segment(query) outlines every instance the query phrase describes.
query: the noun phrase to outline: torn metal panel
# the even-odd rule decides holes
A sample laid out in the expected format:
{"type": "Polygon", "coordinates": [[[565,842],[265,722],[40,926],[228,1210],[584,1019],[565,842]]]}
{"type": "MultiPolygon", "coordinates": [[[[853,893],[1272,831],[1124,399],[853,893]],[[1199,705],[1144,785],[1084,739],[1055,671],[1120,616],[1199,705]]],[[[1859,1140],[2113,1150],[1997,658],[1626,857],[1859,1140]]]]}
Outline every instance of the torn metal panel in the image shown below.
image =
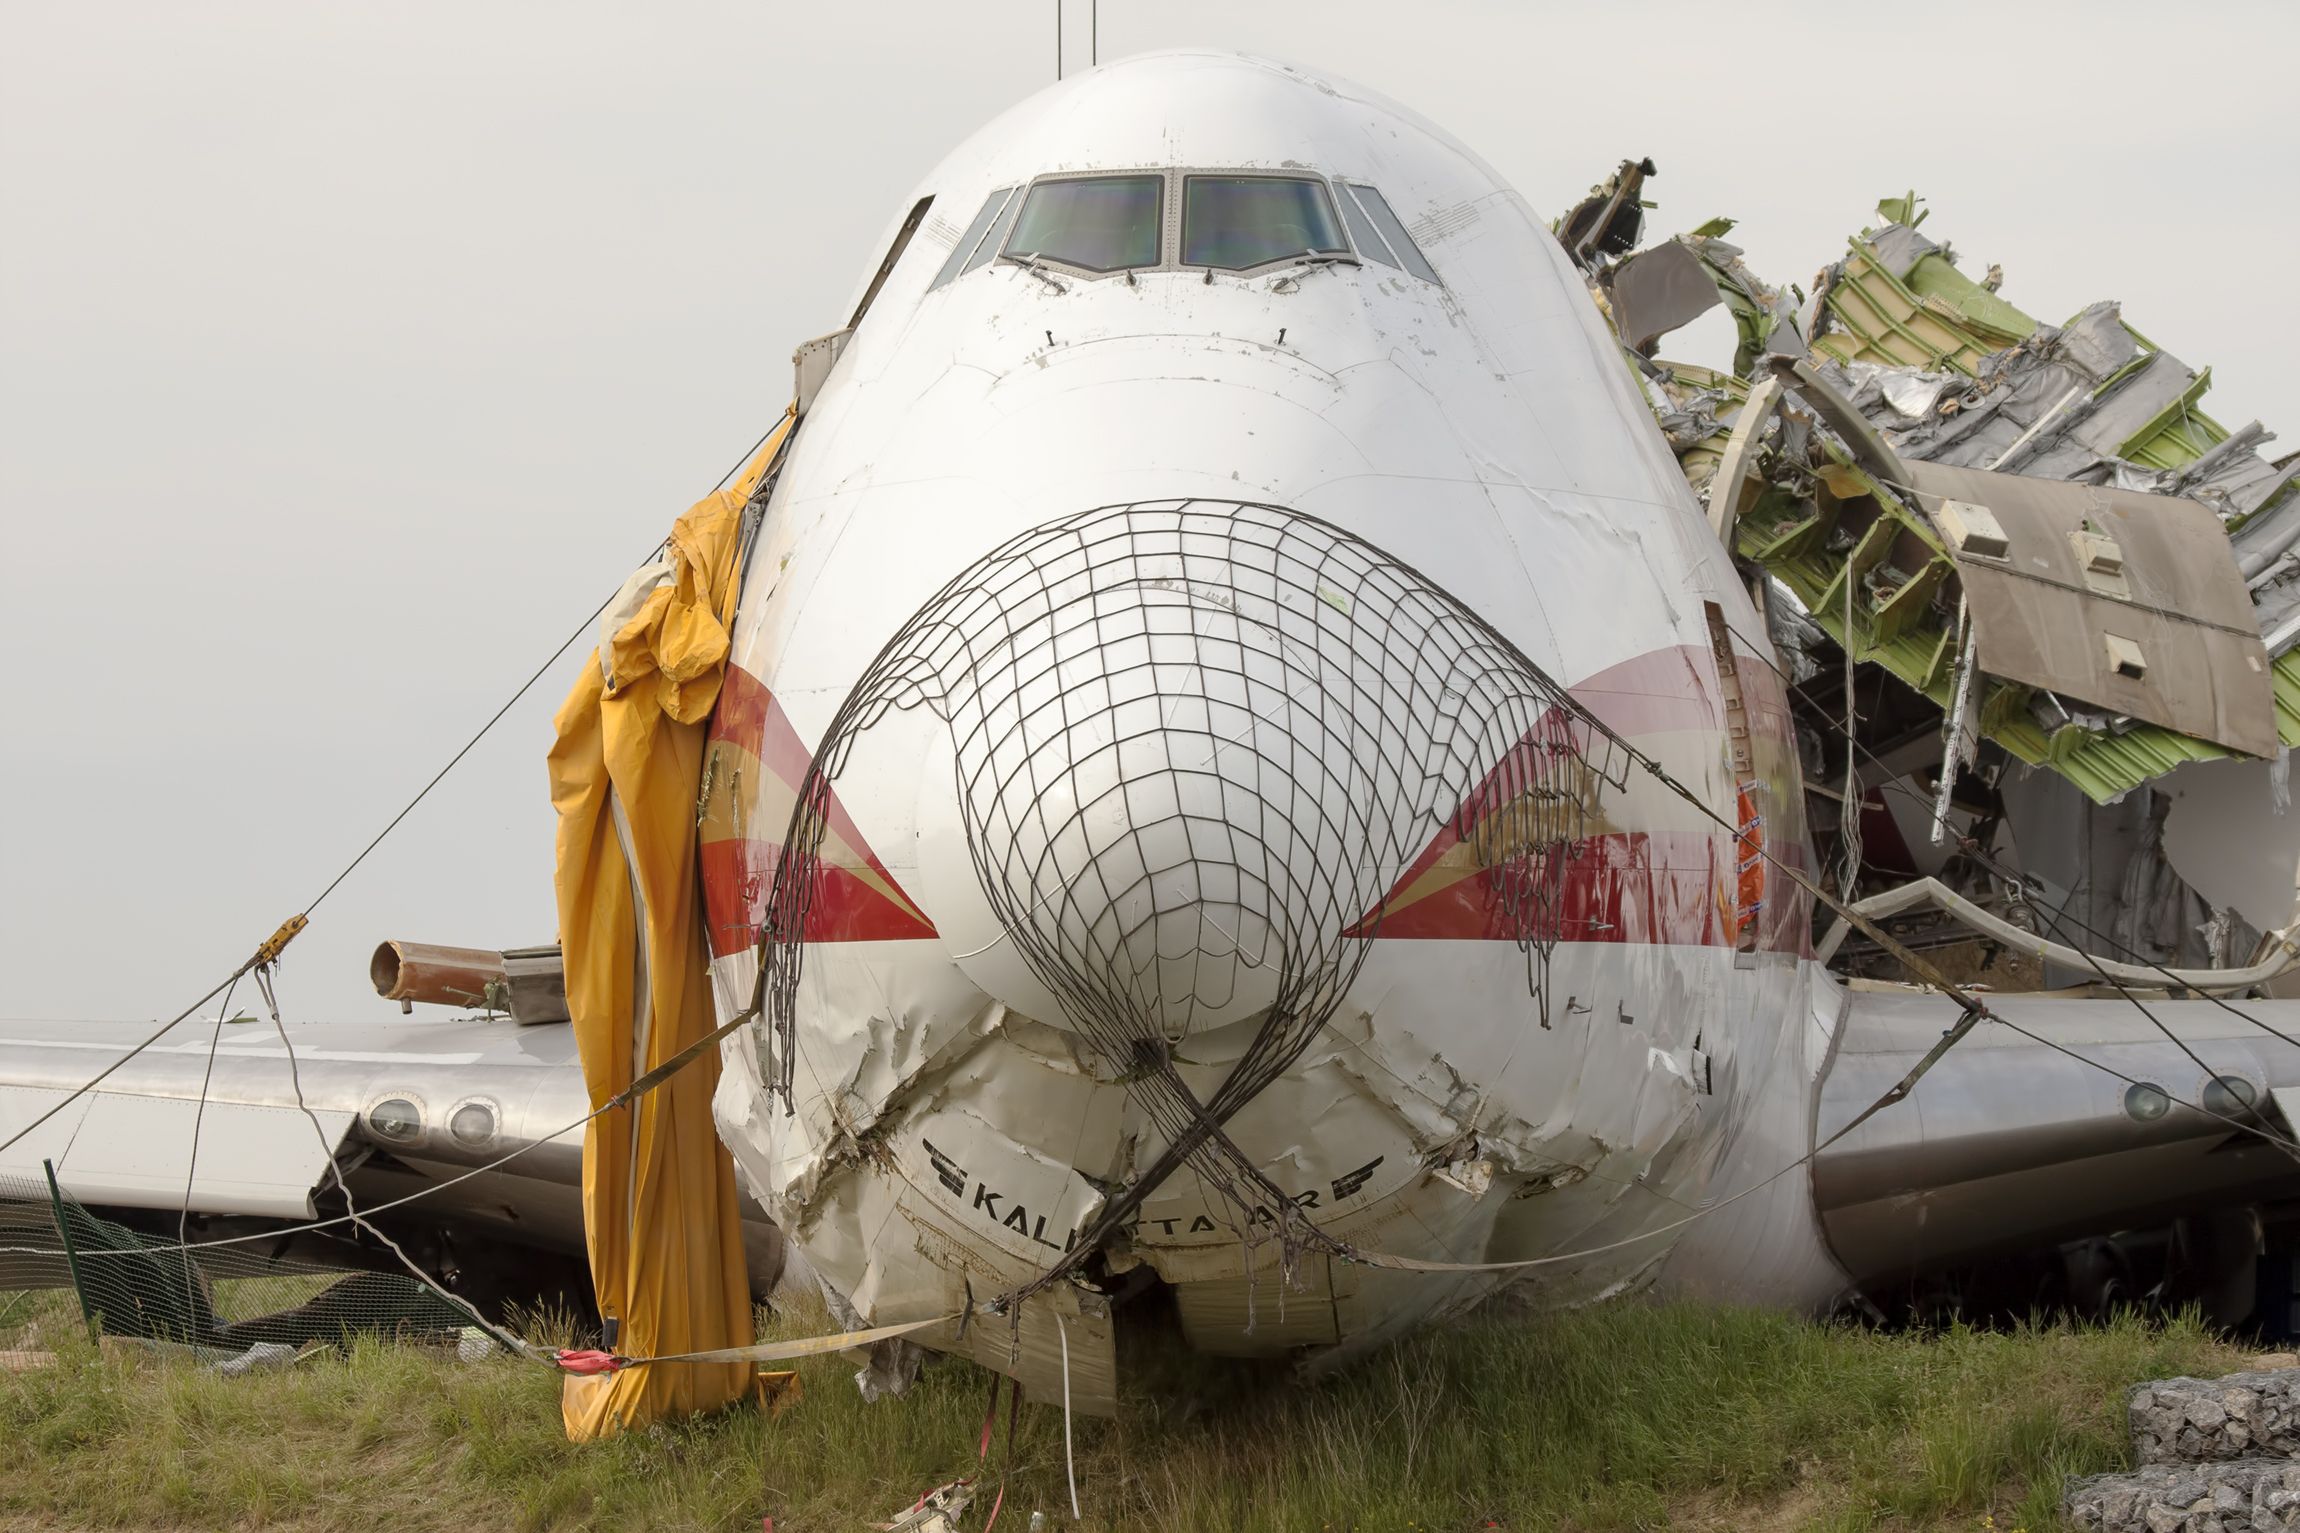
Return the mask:
{"type": "Polygon", "coordinates": [[[1918,462],[1908,466],[1921,504],[1941,522],[1947,504],[1985,507],[2007,550],[1994,558],[1971,538],[1957,551],[1958,573],[1975,628],[1979,661],[1984,671],[2256,756],[2273,755],[2279,743],[2266,652],[2251,626],[2251,607],[2227,541],[2209,511],[2192,501],[1918,462]]]}
{"type": "Polygon", "coordinates": [[[1750,377],[1761,360],[1772,357],[1803,357],[1809,352],[1789,294],[1764,282],[1746,266],[1741,249],[1716,236],[1732,226],[1728,220],[1716,220],[1679,240],[1697,253],[1710,271],[1725,305],[1735,318],[1738,337],[1734,370],[1741,376],[1750,377]]]}
{"type": "MultiPolygon", "coordinates": [[[[1698,257],[1742,329],[1735,370],[1742,384],[1771,373],[1795,390],[1778,426],[1754,421],[1733,454],[1740,404],[1713,371],[1661,362],[1658,414],[1691,485],[1710,494],[1712,524],[1738,553],[1768,569],[1836,640],[1946,710],[1955,691],[1957,566],[1938,529],[1912,505],[1916,465],[1929,463],[2091,485],[2122,495],[2184,496],[2211,516],[2223,547],[2231,528],[2249,594],[2242,617],[2225,604],[2205,623],[2266,636],[2265,655],[2234,654],[2243,671],[2213,675],[2237,712],[2203,720],[2215,692],[2186,686],[2205,672],[2136,687],[2151,666],[2141,636],[2117,630],[2052,668],[2008,658],[1979,722],[1981,734],[2030,764],[2047,764],[2101,802],[2186,762],[2300,741],[2300,657],[2273,662],[2266,729],[2252,663],[2300,646],[2300,459],[2270,464],[2256,450],[2270,435],[2255,424],[2230,433],[2197,408],[2210,373],[2189,368],[2130,329],[2114,302],[2094,303],[2061,327],[2039,323],[1997,294],[1998,275],[1978,283],[1958,272],[1952,251],[1915,231],[1923,216],[1913,195],[1879,205],[1888,222],[1849,241],[1846,260],[1824,271],[1800,333],[1781,294],[1747,271],[1719,219],[1673,241],[1698,257]],[[1735,489],[1719,505],[1713,481],[1731,454],[1735,489]],[[2070,683],[2065,698],[2027,678],[2049,674],[2070,683]]],[[[1621,336],[1633,351],[1650,344],[1649,322],[1633,317],[1621,336]]],[[[1659,252],[1660,246],[1613,267],[1612,280],[1659,252]]]]}
{"type": "Polygon", "coordinates": [[[854,326],[850,326],[802,343],[793,353],[795,414],[803,416],[811,406],[854,333],[854,326]]]}
{"type": "Polygon", "coordinates": [[[1947,249],[1917,234],[1909,216],[1914,197],[1880,205],[1880,212],[1902,217],[1850,240],[1846,258],[1823,274],[1825,319],[1810,339],[1816,353],[1842,362],[1865,361],[1888,367],[1912,367],[1973,373],[1988,354],[2028,338],[2037,322],[1957,270],[1947,249]]]}
{"type": "Polygon", "coordinates": [[[2275,932],[2289,925],[2300,912],[2300,813],[2277,794],[2277,763],[2265,761],[2218,761],[2185,766],[2154,786],[2173,802],[2163,824],[2162,851],[2175,873],[2215,908],[2232,908],[2260,932],[2275,932]]]}
{"type": "Polygon", "coordinates": [[[1601,257],[1622,255],[1635,248],[1642,232],[1644,206],[1639,196],[1645,178],[1657,172],[1651,160],[1624,160],[1606,182],[1592,189],[1590,195],[1560,218],[1555,230],[1561,245],[1576,263],[1586,266],[1601,257]]]}
{"type": "Polygon", "coordinates": [[[1684,242],[1670,241],[1627,258],[1611,272],[1608,287],[1616,330],[1633,351],[1648,352],[1661,336],[1680,328],[1722,302],[1716,283],[1700,257],[1684,242]]]}
{"type": "Polygon", "coordinates": [[[1705,490],[1719,462],[1726,441],[1750,391],[1749,383],[1731,374],[1677,363],[1656,364],[1658,378],[1647,380],[1649,390],[1661,396],[1653,402],[1657,420],[1688,481],[1697,494],[1705,490]]]}
{"type": "MultiPolygon", "coordinates": [[[[1845,259],[1823,271],[1805,335],[1767,341],[1777,309],[1751,297],[1774,292],[1739,264],[1739,252],[1714,237],[1730,225],[1718,220],[1677,241],[1699,254],[1745,330],[1735,370],[1750,377],[1765,351],[1796,355],[1809,341],[1819,378],[1849,401],[1900,458],[2103,484],[2130,491],[2189,496],[2231,528],[2252,586],[2258,626],[2279,656],[2300,636],[2300,459],[2270,463],[2256,449],[2274,438],[2255,423],[2231,433],[2199,407],[2211,373],[2189,367],[2132,330],[2114,302],[2093,303],[2063,325],[2041,324],[1996,293],[1996,278],[1977,283],[1957,269],[1953,251],[1916,231],[1925,216],[1913,194],[1879,204],[1887,224],[1850,239],[1845,259]]],[[[1715,460],[1680,448],[1691,480],[1700,485],[1715,460]]],[[[2131,783],[2121,771],[2105,782],[2131,783]]]]}
{"type": "Polygon", "coordinates": [[[1861,466],[1887,484],[1905,484],[1907,475],[1902,461],[1882,435],[1873,429],[1870,422],[1836,390],[1823,385],[1811,361],[1778,357],[1770,363],[1775,377],[1798,390],[1801,396],[1841,438],[1861,466]]]}
{"type": "Polygon", "coordinates": [[[1755,476],[1756,460],[1762,438],[1782,400],[1784,389],[1779,379],[1773,377],[1756,386],[1737,416],[1729,439],[1718,461],[1708,492],[1708,516],[1712,528],[1729,548],[1733,543],[1735,527],[1761,487],[1755,476]]]}

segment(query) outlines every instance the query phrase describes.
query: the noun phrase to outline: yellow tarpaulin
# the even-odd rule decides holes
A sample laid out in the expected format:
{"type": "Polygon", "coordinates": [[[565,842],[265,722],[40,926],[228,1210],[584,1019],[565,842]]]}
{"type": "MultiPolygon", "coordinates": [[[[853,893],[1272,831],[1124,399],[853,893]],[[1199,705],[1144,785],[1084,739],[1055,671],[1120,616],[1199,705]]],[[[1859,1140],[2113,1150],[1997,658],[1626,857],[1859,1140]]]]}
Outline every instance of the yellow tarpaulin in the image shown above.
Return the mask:
{"type": "MultiPolygon", "coordinates": [[[[548,761],[557,820],[556,887],[568,1000],[590,1103],[594,1110],[646,1071],[710,1031],[715,1022],[696,866],[695,811],[707,719],[719,693],[737,594],[739,514],[792,428],[786,416],[737,479],[681,515],[661,560],[636,574],[610,609],[604,637],[555,719],[557,737],[548,761]]],[[[740,1346],[752,1341],[752,1313],[732,1164],[714,1129],[710,1104],[720,1069],[714,1052],[629,1106],[593,1119],[585,1132],[583,1217],[601,1314],[620,1324],[612,1350],[635,1358],[740,1346]]],[[[749,1371],[743,1363],[673,1364],[563,1380],[563,1418],[569,1438],[586,1441],[664,1417],[723,1406],[746,1392],[749,1371]]]]}

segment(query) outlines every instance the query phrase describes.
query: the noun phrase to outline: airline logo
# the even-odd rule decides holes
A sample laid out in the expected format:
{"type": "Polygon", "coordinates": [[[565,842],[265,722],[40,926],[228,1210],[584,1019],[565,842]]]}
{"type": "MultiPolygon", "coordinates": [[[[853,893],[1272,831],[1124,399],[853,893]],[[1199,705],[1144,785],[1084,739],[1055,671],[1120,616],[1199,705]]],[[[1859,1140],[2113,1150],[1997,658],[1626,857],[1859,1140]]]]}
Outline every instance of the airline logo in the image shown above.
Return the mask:
{"type": "MultiPolygon", "coordinates": [[[[708,734],[700,800],[699,856],[714,957],[754,948],[801,785],[812,757],[778,702],[751,673],[729,664],[708,734]]],[[[804,942],[836,942],[933,939],[937,931],[868,846],[833,790],[828,799],[825,830],[816,863],[816,885],[807,908],[804,942]]]]}

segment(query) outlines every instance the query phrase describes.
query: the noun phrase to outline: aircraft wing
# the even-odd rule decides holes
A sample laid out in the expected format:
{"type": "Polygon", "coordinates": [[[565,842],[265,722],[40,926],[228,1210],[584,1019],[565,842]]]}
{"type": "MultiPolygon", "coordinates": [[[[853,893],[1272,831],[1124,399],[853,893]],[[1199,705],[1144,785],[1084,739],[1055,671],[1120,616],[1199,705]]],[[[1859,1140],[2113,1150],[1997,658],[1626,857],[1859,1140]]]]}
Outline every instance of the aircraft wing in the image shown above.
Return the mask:
{"type": "MultiPolygon", "coordinates": [[[[58,1104],[63,1108],[0,1156],[0,1185],[29,1196],[52,1171],[61,1192],[113,1217],[173,1235],[179,1211],[190,1210],[195,1238],[292,1227],[345,1212],[327,1162],[334,1155],[356,1206],[436,1272],[455,1272],[509,1294],[573,1280],[585,1292],[581,1121],[589,1107],[571,1026],[473,1018],[410,1020],[292,1027],[293,1061],[272,1025],[188,1021],[122,1064],[121,1059],[151,1032],[146,1024],[0,1025],[0,1141],[58,1104]],[[94,1091],[73,1092],[117,1064],[94,1091]]],[[[785,1265],[781,1237],[753,1202],[744,1201],[744,1238],[755,1292],[768,1291],[785,1265]]],[[[375,1260],[375,1252],[352,1249],[356,1232],[338,1225],[294,1241],[298,1253],[329,1261],[375,1260]]]]}
{"type": "MultiPolygon", "coordinates": [[[[2223,1009],[2201,1001],[2145,1002],[2155,1019],[2126,1001],[1996,993],[1986,1003],[2001,1020],[1984,1022],[1933,1065],[1906,1101],[1878,1113],[1816,1156],[1811,1177],[1816,1210],[1833,1253],[1863,1287],[1875,1293],[1947,1270],[2011,1272],[2018,1257],[2067,1241],[2188,1224],[2187,1249],[2161,1254],[2170,1267],[2239,1278],[2238,1315],[2251,1304],[2249,1261],[2264,1233],[2253,1220],[2286,1221],[2300,1204],[2300,1159],[2283,1105],[2300,1080],[2300,1002],[2243,999],[2223,1009]],[[2226,1234],[2240,1250],[2214,1251],[2226,1234]],[[2231,1217],[2245,1228],[2213,1233],[2231,1217]]],[[[1815,1142],[1824,1142],[1903,1078],[1959,1018],[1957,1004],[1941,995],[1897,988],[1854,990],[1815,1104],[1815,1142]]]]}
{"type": "MultiPolygon", "coordinates": [[[[430,1272],[469,1294],[584,1293],[580,1131],[564,1132],[588,1107],[570,1028],[471,1019],[293,1027],[294,1059],[269,1023],[216,1025],[189,1020],[123,1063],[149,1025],[0,1026],[0,1141],[61,1104],[60,1110],[0,1155],[0,1186],[27,1198],[44,1192],[51,1171],[61,1192],[111,1219],[172,1238],[185,1212],[193,1240],[280,1230],[282,1240],[265,1248],[335,1265],[396,1267],[396,1260],[346,1223],[300,1234],[295,1227],[346,1212],[328,1163],[332,1154],[363,1213],[416,1193],[422,1197],[374,1219],[430,1272]],[[527,1152],[507,1165],[445,1184],[525,1146],[527,1152]],[[77,1089],[116,1064],[95,1090],[77,1089]]],[[[763,1223],[753,1238],[755,1271],[773,1277],[777,1243],[763,1223]]]]}

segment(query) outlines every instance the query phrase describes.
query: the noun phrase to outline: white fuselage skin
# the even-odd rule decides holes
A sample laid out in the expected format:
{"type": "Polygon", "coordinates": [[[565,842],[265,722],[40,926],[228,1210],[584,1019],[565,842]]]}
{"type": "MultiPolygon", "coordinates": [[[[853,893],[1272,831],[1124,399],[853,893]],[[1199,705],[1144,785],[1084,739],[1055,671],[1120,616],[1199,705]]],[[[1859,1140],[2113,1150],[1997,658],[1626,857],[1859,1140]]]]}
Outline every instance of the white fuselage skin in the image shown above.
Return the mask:
{"type": "MultiPolygon", "coordinates": [[[[1806,858],[1786,711],[1763,626],[1659,434],[1635,376],[1542,219],[1479,159],[1421,119],[1363,90],[1259,59],[1182,52],[1110,65],[1031,98],[971,138],[920,186],[934,202],[801,423],[746,570],[732,661],[770,693],[810,752],[872,655],[945,581],[1014,534],[1095,506],[1182,498],[1264,503],[1326,519],[1420,569],[1733,823],[1752,779],[1776,854],[1806,858]],[[1443,286],[1371,260],[1234,273],[1169,269],[1100,278],[997,261],[929,291],[951,245],[991,191],[1049,174],[1141,168],[1306,173],[1378,187],[1410,230],[1443,286]],[[1705,603],[1719,607],[1739,653],[1754,764],[1736,771],[1705,603]]],[[[1568,1257],[1516,1273],[1414,1273],[1327,1263],[1249,1323],[1248,1265],[1273,1266],[1274,1245],[1242,1241],[1238,1212],[1186,1171],[1153,1194],[1110,1265],[1149,1264],[1172,1287],[1193,1345],[1246,1353],[1364,1343],[1456,1309],[1518,1277],[1569,1303],[1656,1278],[1714,1296],[1815,1304],[1844,1281],[1817,1238],[1805,1175],[1785,1175],[1717,1218],[1672,1225],[1796,1161],[1810,1146],[1811,1089],[1835,1018],[1835,989],[1806,953],[1804,905],[1774,877],[1759,950],[1737,952],[1717,913],[1731,902],[1734,836],[1640,774],[1607,807],[1623,862],[1605,919],[1557,944],[1545,1026],[1513,941],[1380,936],[1325,1032],[1229,1126],[1237,1146],[1320,1225],[1360,1249],[1460,1264],[1568,1257]]],[[[938,935],[810,944],[798,1001],[793,1116],[768,1093],[755,1046],[730,1046],[717,1116],[744,1177],[826,1285],[873,1324],[933,1316],[1036,1275],[1156,1143],[1128,1096],[1002,942],[964,854],[943,722],[927,709],[891,712],[862,735],[835,788],[860,837],[938,935]]],[[[742,778],[737,823],[779,842],[791,799],[760,771],[742,778]]],[[[1238,1027],[1186,1037],[1183,1074],[1210,1087],[1244,1042],[1238,1027]]],[[[729,1015],[751,996],[753,957],[735,942],[714,966],[729,1015]]],[[[744,888],[712,888],[714,923],[758,916],[757,861],[744,888]]]]}

